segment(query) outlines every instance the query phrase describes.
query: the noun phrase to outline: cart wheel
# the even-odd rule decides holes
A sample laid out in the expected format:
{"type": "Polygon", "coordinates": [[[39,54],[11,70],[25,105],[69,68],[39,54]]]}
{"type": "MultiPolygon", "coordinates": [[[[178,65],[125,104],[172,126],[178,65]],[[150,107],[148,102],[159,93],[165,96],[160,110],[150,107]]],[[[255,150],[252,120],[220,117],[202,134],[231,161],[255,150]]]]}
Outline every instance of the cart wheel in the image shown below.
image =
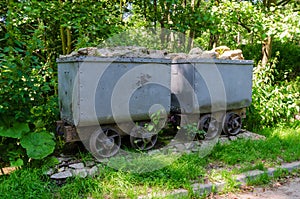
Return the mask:
{"type": "Polygon", "coordinates": [[[225,117],[223,125],[223,129],[226,134],[229,135],[233,136],[238,134],[240,132],[242,125],[242,118],[237,114],[233,112],[228,112],[225,117]]]}
{"type": "Polygon", "coordinates": [[[56,129],[56,131],[57,135],[62,136],[64,135],[64,131],[63,133],[62,128],[61,126],[57,126],[56,129]]]}
{"type": "Polygon", "coordinates": [[[64,135],[63,129],[64,123],[63,121],[57,121],[56,124],[56,131],[57,135],[62,136],[64,135]]]}
{"type": "Polygon", "coordinates": [[[157,141],[158,136],[157,133],[151,133],[147,131],[144,127],[140,126],[136,126],[131,130],[130,137],[130,142],[132,147],[139,150],[148,150],[154,147],[157,141]]]}
{"type": "Polygon", "coordinates": [[[210,114],[206,114],[202,116],[201,116],[198,123],[198,129],[206,132],[205,137],[206,140],[211,140],[219,136],[221,132],[220,127],[220,125],[216,118],[214,117],[210,114]]]}
{"type": "Polygon", "coordinates": [[[119,151],[121,144],[121,137],[120,135],[115,129],[111,128],[105,128],[103,129],[99,129],[93,133],[90,139],[90,148],[92,153],[97,157],[105,158],[113,156],[119,151]]]}

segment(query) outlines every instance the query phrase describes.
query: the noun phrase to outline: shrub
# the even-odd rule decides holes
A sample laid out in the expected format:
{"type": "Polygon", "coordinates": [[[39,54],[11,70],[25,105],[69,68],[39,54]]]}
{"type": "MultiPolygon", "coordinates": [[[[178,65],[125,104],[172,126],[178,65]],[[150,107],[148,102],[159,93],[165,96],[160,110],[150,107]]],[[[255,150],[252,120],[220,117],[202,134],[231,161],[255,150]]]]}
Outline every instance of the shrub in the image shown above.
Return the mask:
{"type": "Polygon", "coordinates": [[[249,109],[248,117],[246,120],[246,124],[247,128],[251,129],[255,128],[259,128],[263,126],[273,126],[280,123],[287,123],[292,122],[295,114],[299,113],[300,108],[300,102],[299,100],[300,96],[299,92],[300,88],[300,79],[299,77],[294,80],[290,82],[286,81],[282,81],[277,84],[274,80],[277,73],[276,66],[278,62],[277,58],[275,58],[263,69],[259,64],[254,70],[253,85],[252,104],[249,109]]]}

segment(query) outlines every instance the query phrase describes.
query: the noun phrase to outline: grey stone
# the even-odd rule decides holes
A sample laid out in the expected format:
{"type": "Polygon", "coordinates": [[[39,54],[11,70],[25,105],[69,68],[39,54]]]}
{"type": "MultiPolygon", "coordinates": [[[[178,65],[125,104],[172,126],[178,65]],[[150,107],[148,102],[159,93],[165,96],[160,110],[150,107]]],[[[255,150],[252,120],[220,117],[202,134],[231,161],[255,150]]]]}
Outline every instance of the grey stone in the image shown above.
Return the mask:
{"type": "Polygon", "coordinates": [[[190,143],[186,143],[184,144],[187,150],[188,149],[192,149],[194,147],[194,143],[192,142],[190,143]]]}
{"type": "Polygon", "coordinates": [[[51,168],[43,174],[48,175],[52,175],[54,173],[54,169],[52,168],[51,168]]]}
{"type": "Polygon", "coordinates": [[[138,197],[138,199],[142,199],[157,198],[167,198],[178,199],[176,198],[180,199],[184,197],[185,199],[188,195],[188,191],[184,189],[179,189],[169,192],[153,193],[147,194],[149,195],[143,195],[138,197]]]}
{"type": "Polygon", "coordinates": [[[201,55],[203,53],[203,49],[202,51],[201,49],[197,47],[198,48],[194,48],[190,50],[189,54],[191,55],[194,54],[192,55],[196,54],[201,55]]]}
{"type": "MultiPolygon", "coordinates": [[[[196,183],[192,185],[192,189],[194,193],[194,194],[199,195],[208,194],[214,190],[218,192],[224,190],[225,184],[225,182],[221,182],[219,183],[214,183],[216,184],[210,183],[206,184],[196,183]]],[[[267,172],[259,170],[255,170],[246,172],[235,176],[235,181],[240,183],[240,185],[242,185],[246,183],[247,179],[253,179],[263,174],[273,175],[274,173],[278,168],[269,168],[267,172]]],[[[155,196],[167,196],[167,198],[174,198],[173,196],[177,197],[176,193],[182,193],[181,197],[182,196],[186,196],[188,195],[188,191],[184,189],[180,189],[171,192],[159,194],[155,193],[155,196]]],[[[289,171],[291,171],[294,169],[300,168],[300,161],[296,161],[298,162],[289,163],[281,165],[279,168],[286,169],[289,171]]],[[[149,198],[154,196],[151,193],[146,196],[141,196],[138,198],[149,198]]],[[[298,186],[299,183],[295,185],[298,186]]],[[[300,197],[296,197],[294,198],[298,198],[300,197]]],[[[160,198],[162,197],[157,197],[160,198]]]]}
{"type": "Polygon", "coordinates": [[[68,170],[67,171],[56,173],[50,176],[51,179],[65,179],[69,177],[72,177],[72,173],[68,170]]]}
{"type": "Polygon", "coordinates": [[[151,155],[160,154],[161,153],[160,150],[156,149],[154,150],[148,151],[148,154],[151,155]]]}
{"type": "Polygon", "coordinates": [[[57,158],[59,162],[60,163],[67,162],[73,159],[70,157],[59,157],[57,158]]]}
{"type": "Polygon", "coordinates": [[[195,147],[190,150],[193,152],[199,152],[200,149],[197,147],[195,147]]]}
{"type": "Polygon", "coordinates": [[[213,51],[204,51],[201,55],[201,56],[198,57],[200,58],[217,58],[218,53],[217,53],[213,51]]]}
{"type": "Polygon", "coordinates": [[[188,154],[192,153],[192,151],[190,150],[186,150],[187,155],[188,154]]]}
{"type": "Polygon", "coordinates": [[[62,167],[66,165],[67,163],[63,161],[61,162],[56,166],[61,167],[62,167]]]}
{"type": "Polygon", "coordinates": [[[93,166],[92,168],[88,170],[88,175],[91,176],[95,176],[98,172],[98,167],[97,166],[93,166]]]}
{"type": "Polygon", "coordinates": [[[89,161],[85,162],[85,164],[86,167],[91,167],[95,165],[95,162],[93,161],[89,161]]]}
{"type": "Polygon", "coordinates": [[[236,176],[236,181],[239,182],[245,183],[247,178],[248,177],[244,174],[240,174],[236,176]]]}
{"type": "Polygon", "coordinates": [[[229,139],[230,140],[232,141],[237,140],[237,137],[235,136],[230,136],[229,139]]]}
{"type": "Polygon", "coordinates": [[[84,164],[82,163],[77,163],[69,165],[69,168],[78,169],[83,169],[84,168],[84,164]]]}
{"type": "Polygon", "coordinates": [[[211,190],[213,186],[211,183],[207,184],[204,184],[196,183],[192,185],[194,191],[196,191],[201,192],[205,190],[210,191],[211,191],[211,190]]]}
{"type": "Polygon", "coordinates": [[[58,167],[58,172],[62,172],[65,171],[65,167],[60,167],[59,169],[58,167]]]}
{"type": "Polygon", "coordinates": [[[282,165],[281,168],[284,169],[288,169],[286,170],[291,171],[295,169],[300,168],[300,161],[296,161],[298,162],[287,163],[282,165]]]}
{"type": "Polygon", "coordinates": [[[88,173],[86,169],[82,168],[83,169],[77,169],[72,171],[73,175],[76,176],[83,178],[87,177],[88,173]]]}
{"type": "Polygon", "coordinates": [[[267,171],[268,175],[271,176],[272,176],[277,169],[273,168],[269,168],[267,171]]]}
{"type": "Polygon", "coordinates": [[[254,170],[246,172],[247,178],[248,178],[252,179],[257,177],[265,173],[264,171],[258,170],[254,170]]]}
{"type": "Polygon", "coordinates": [[[215,188],[216,191],[222,191],[225,185],[225,183],[223,182],[219,183],[212,184],[212,183],[205,184],[201,184],[197,183],[192,185],[193,186],[193,190],[194,194],[200,195],[204,195],[203,194],[212,192],[215,188]]]}
{"type": "Polygon", "coordinates": [[[177,151],[180,151],[181,152],[185,151],[186,148],[184,144],[177,144],[176,147],[177,151]]]}
{"type": "Polygon", "coordinates": [[[95,161],[95,162],[100,163],[108,163],[109,161],[109,159],[107,158],[100,158],[102,159],[98,158],[100,159],[97,158],[95,161]]]}

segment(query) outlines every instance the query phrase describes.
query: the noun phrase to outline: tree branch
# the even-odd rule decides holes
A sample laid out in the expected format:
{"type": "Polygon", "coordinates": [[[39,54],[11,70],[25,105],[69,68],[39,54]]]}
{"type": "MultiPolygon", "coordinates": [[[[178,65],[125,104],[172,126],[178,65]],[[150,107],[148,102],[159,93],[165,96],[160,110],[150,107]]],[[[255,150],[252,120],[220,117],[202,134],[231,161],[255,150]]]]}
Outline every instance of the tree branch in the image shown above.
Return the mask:
{"type": "Polygon", "coordinates": [[[35,51],[33,51],[34,54],[39,57],[45,62],[47,61],[44,57],[35,51]]]}
{"type": "Polygon", "coordinates": [[[242,22],[239,17],[238,19],[238,23],[236,23],[246,29],[249,34],[251,31],[251,29],[243,23],[242,22]]]}
{"type": "Polygon", "coordinates": [[[282,0],[275,5],[278,6],[282,5],[283,6],[290,2],[292,0],[282,0]]]}

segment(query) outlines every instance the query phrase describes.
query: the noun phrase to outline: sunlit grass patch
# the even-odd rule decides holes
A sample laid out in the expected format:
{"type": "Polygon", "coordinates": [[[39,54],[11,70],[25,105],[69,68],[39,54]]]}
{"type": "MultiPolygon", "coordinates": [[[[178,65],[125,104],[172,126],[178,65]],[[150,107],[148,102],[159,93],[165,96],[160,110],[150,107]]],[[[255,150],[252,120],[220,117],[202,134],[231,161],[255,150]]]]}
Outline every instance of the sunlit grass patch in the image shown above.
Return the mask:
{"type": "Polygon", "coordinates": [[[266,140],[251,140],[239,139],[231,142],[227,144],[218,144],[214,149],[209,157],[213,161],[221,161],[228,165],[232,165],[249,163],[256,164],[261,162],[271,164],[269,166],[279,164],[283,162],[289,162],[293,161],[300,160],[300,126],[293,126],[291,127],[282,127],[270,129],[263,129],[260,133],[266,136],[266,140]]]}
{"type": "MultiPolygon", "coordinates": [[[[0,177],[0,198],[15,198],[21,196],[39,198],[85,198],[89,197],[94,198],[136,198],[142,195],[147,196],[182,188],[189,191],[189,196],[193,196],[193,183],[225,183],[224,191],[234,191],[241,185],[235,180],[236,175],[252,170],[258,170],[265,171],[270,167],[276,167],[285,162],[300,160],[300,126],[296,126],[280,127],[269,129],[263,129],[260,133],[266,136],[266,140],[256,140],[238,139],[226,144],[217,144],[208,156],[203,157],[197,153],[183,154],[177,157],[173,154],[154,154],[149,156],[137,157],[134,163],[124,157],[120,157],[112,158],[109,164],[98,164],[99,172],[97,176],[83,179],[81,178],[74,178],[68,179],[63,185],[57,185],[55,181],[51,180],[43,174],[43,169],[22,169],[12,173],[8,176],[4,175],[0,177]],[[156,170],[154,169],[146,171],[143,166],[150,167],[161,166],[156,170]],[[119,166],[119,170],[110,167],[112,163],[119,166]],[[126,166],[136,170],[135,172],[124,169],[126,166]]],[[[256,179],[249,180],[249,184],[253,185],[257,185],[269,183],[273,179],[264,175],[256,179]]],[[[287,175],[284,171],[276,171],[273,178],[278,178],[287,175]]],[[[90,155],[81,154],[80,157],[83,161],[91,161],[90,155]]]]}
{"type": "Polygon", "coordinates": [[[40,170],[36,169],[22,169],[11,173],[10,175],[6,175],[0,176],[0,198],[8,198],[6,199],[15,198],[52,198],[53,196],[51,189],[53,188],[51,182],[46,178],[42,174],[40,170]]]}

